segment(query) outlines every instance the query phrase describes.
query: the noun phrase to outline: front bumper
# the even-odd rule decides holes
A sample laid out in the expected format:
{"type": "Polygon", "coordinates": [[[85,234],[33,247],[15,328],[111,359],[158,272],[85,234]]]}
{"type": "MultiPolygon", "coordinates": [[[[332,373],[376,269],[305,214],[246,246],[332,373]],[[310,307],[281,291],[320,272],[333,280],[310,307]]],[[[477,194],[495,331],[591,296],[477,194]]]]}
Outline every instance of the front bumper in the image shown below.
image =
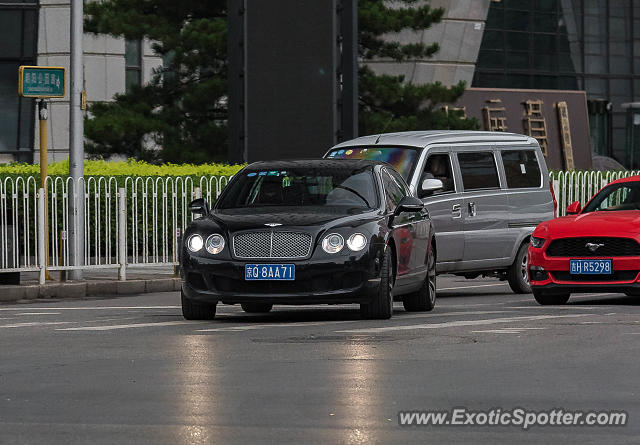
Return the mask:
{"type": "Polygon", "coordinates": [[[598,259],[600,258],[566,257],[548,257],[542,248],[529,248],[529,276],[532,289],[551,294],[602,292],[623,292],[640,290],[640,257],[606,257],[601,259],[611,259],[614,273],[610,275],[595,276],[591,275],[571,275],[569,271],[570,259],[598,259]],[[539,273],[539,269],[543,269],[543,274],[539,273]]]}
{"type": "Polygon", "coordinates": [[[380,281],[380,261],[368,253],[359,255],[339,256],[326,259],[309,259],[301,261],[285,260],[216,260],[200,257],[187,257],[181,269],[183,280],[182,288],[186,297],[191,300],[210,303],[219,302],[232,304],[236,303],[259,302],[278,304],[316,304],[365,303],[371,300],[378,288],[380,281]],[[245,264],[266,264],[270,263],[277,264],[290,263],[295,265],[295,281],[244,281],[245,264]]]}

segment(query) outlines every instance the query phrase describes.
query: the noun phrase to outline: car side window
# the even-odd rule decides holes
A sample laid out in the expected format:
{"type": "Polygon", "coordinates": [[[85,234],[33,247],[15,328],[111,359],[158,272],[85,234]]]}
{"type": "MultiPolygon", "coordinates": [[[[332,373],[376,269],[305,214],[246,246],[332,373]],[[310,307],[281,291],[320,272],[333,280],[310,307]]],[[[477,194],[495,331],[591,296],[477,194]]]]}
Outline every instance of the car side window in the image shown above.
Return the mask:
{"type": "Polygon", "coordinates": [[[457,154],[460,167],[464,191],[483,189],[488,189],[499,188],[500,186],[497,168],[493,152],[462,152],[457,154]]]}
{"type": "Polygon", "coordinates": [[[387,169],[383,169],[382,174],[382,180],[385,193],[385,197],[386,207],[389,211],[394,211],[397,206],[405,195],[407,194],[406,192],[396,179],[393,178],[387,169]]]}
{"type": "Polygon", "coordinates": [[[447,153],[430,154],[427,159],[424,171],[421,177],[419,185],[426,179],[437,179],[443,182],[443,188],[434,192],[434,194],[438,194],[451,193],[455,191],[453,172],[450,158],[447,153]]]}
{"type": "Polygon", "coordinates": [[[501,152],[508,188],[537,188],[541,187],[542,178],[535,151],[533,150],[506,150],[501,152]]]}

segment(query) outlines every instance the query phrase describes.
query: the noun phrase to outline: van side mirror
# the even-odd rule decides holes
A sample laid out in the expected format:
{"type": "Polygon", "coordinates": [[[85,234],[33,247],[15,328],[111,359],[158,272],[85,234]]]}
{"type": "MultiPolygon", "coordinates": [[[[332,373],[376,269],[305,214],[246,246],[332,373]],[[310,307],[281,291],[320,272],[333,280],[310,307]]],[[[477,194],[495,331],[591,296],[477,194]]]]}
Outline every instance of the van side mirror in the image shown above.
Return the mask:
{"type": "Polygon", "coordinates": [[[580,213],[581,209],[581,205],[579,201],[575,201],[568,206],[566,211],[567,215],[577,214],[580,213]]]}
{"type": "Polygon", "coordinates": [[[427,196],[438,190],[442,189],[444,186],[442,181],[438,179],[432,178],[425,178],[420,186],[420,196],[427,196]]]}
{"type": "Polygon", "coordinates": [[[424,203],[418,198],[411,196],[405,196],[400,202],[395,209],[394,214],[396,216],[403,212],[418,212],[422,211],[424,207],[424,203]]]}
{"type": "Polygon", "coordinates": [[[189,205],[189,209],[193,214],[205,216],[209,215],[209,208],[206,199],[202,198],[199,198],[192,201],[189,205]]]}

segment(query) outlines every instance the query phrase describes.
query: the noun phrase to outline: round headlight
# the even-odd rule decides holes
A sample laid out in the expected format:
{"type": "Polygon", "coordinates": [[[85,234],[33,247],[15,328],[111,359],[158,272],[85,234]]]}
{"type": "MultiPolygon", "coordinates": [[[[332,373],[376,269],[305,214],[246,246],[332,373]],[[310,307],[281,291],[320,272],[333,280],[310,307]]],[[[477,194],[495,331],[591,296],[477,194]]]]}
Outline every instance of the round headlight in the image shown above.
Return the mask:
{"type": "Polygon", "coordinates": [[[187,245],[188,249],[192,252],[196,252],[202,249],[203,245],[204,244],[203,239],[200,235],[196,234],[193,234],[188,240],[187,245]]]}
{"type": "Polygon", "coordinates": [[[331,254],[338,253],[344,246],[344,241],[343,237],[339,234],[334,233],[328,235],[323,239],[322,243],[322,247],[324,251],[331,254]]]}
{"type": "Polygon", "coordinates": [[[217,234],[213,234],[208,237],[205,244],[206,250],[210,253],[215,255],[221,252],[224,248],[225,243],[224,239],[221,235],[217,234]]]}
{"type": "Polygon", "coordinates": [[[358,251],[363,250],[367,243],[367,239],[364,234],[359,233],[355,233],[350,236],[347,241],[347,245],[351,251],[358,251]]]}

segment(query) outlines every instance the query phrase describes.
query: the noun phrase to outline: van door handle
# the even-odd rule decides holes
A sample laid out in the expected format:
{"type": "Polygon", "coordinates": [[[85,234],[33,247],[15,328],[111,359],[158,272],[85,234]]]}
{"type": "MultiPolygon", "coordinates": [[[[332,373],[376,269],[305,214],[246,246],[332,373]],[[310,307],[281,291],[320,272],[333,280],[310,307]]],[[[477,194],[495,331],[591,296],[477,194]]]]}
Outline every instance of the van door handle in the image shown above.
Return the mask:
{"type": "Polygon", "coordinates": [[[471,217],[476,216],[477,210],[476,211],[476,206],[474,202],[469,202],[468,204],[469,214],[471,217]]]}
{"type": "Polygon", "coordinates": [[[452,218],[454,219],[458,219],[462,217],[461,207],[460,204],[454,204],[452,207],[452,218]]]}

